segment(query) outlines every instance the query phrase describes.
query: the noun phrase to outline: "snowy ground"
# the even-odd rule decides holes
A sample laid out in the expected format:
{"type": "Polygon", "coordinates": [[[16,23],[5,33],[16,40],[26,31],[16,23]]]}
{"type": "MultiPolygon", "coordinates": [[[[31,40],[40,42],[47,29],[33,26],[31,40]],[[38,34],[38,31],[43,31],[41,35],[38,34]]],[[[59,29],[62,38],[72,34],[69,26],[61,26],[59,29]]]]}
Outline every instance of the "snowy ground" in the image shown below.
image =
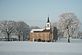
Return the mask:
{"type": "Polygon", "coordinates": [[[82,55],[82,40],[81,39],[77,40],[79,39],[75,40],[77,39],[73,40],[71,40],[71,43],[67,43],[67,40],[64,39],[60,40],[57,42],[48,42],[50,43],[46,42],[41,43],[43,42],[30,42],[24,41],[18,42],[20,41],[14,41],[10,42],[0,41],[0,55],[82,55]]]}

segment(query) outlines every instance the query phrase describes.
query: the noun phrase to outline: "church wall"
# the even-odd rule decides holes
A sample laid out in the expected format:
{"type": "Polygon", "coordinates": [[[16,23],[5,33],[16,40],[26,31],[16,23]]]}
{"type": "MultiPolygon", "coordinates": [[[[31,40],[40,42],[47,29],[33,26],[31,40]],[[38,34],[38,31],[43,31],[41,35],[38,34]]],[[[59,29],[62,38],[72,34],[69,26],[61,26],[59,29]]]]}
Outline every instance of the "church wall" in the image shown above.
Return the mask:
{"type": "Polygon", "coordinates": [[[30,41],[33,41],[33,39],[36,40],[40,39],[43,40],[47,41],[52,39],[52,35],[51,37],[52,34],[49,32],[32,32],[34,33],[30,33],[30,41]]]}

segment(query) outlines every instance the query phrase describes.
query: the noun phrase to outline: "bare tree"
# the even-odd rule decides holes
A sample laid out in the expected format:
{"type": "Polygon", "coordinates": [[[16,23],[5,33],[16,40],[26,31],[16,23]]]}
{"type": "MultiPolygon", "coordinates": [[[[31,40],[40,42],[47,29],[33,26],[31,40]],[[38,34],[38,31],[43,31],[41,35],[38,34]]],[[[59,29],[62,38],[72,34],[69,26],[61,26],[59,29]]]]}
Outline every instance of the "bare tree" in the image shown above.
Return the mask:
{"type": "Polygon", "coordinates": [[[66,36],[67,33],[68,41],[70,44],[70,37],[72,37],[75,32],[78,31],[79,25],[79,20],[78,20],[76,15],[73,13],[64,13],[60,15],[59,25],[60,29],[62,32],[63,34],[64,32],[66,36]]]}
{"type": "Polygon", "coordinates": [[[7,35],[8,42],[9,40],[10,42],[10,35],[13,31],[14,33],[15,27],[14,29],[15,22],[13,21],[2,21],[1,23],[0,21],[0,26],[1,32],[7,35]]]}

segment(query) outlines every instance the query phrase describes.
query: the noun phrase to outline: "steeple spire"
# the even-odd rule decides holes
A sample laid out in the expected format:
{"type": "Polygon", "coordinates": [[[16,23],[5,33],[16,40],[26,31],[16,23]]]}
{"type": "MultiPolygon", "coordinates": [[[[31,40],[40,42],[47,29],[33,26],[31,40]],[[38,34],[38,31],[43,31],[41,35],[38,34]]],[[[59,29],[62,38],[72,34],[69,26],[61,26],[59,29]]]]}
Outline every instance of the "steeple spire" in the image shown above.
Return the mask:
{"type": "Polygon", "coordinates": [[[47,22],[47,23],[51,22],[49,20],[49,16],[47,22]]]}
{"type": "Polygon", "coordinates": [[[46,26],[46,30],[50,30],[51,26],[50,24],[49,15],[47,21],[46,26]]]}

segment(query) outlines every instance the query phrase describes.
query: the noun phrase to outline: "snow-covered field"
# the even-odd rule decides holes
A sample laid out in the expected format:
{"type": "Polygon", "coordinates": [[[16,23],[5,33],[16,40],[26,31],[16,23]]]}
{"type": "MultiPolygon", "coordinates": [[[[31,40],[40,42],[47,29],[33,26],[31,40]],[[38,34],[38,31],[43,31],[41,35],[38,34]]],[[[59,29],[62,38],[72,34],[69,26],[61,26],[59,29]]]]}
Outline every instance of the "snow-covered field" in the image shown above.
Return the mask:
{"type": "Polygon", "coordinates": [[[34,42],[20,41],[21,42],[17,41],[8,42],[4,41],[0,41],[0,55],[82,55],[82,40],[81,39],[77,40],[79,39],[75,40],[71,40],[71,43],[67,43],[67,40],[66,40],[62,39],[64,40],[60,40],[57,42],[34,42]]]}

